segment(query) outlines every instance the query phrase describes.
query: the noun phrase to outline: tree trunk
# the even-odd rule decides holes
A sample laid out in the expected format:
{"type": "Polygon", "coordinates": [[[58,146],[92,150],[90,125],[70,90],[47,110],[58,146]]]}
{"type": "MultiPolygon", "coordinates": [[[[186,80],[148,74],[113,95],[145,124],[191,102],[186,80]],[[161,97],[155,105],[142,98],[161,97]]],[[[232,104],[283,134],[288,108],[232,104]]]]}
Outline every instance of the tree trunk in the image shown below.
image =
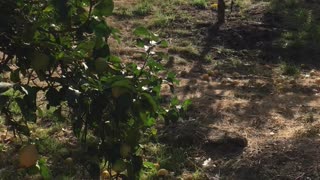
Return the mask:
{"type": "Polygon", "coordinates": [[[220,25],[224,23],[225,21],[225,10],[226,6],[224,0],[218,0],[218,24],[220,24],[220,25]]]}

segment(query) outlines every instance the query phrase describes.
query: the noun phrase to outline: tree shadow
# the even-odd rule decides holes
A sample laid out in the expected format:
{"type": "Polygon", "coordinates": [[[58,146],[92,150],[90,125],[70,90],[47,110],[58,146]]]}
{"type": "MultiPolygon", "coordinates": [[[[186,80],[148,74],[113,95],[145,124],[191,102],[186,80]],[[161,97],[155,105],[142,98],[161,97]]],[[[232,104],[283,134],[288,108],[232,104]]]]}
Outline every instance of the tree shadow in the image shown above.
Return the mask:
{"type": "Polygon", "coordinates": [[[229,179],[237,179],[241,180],[254,179],[279,179],[283,180],[288,179],[317,179],[320,177],[319,170],[319,151],[320,139],[317,137],[312,137],[310,138],[291,138],[287,140],[270,143],[266,145],[261,150],[259,154],[253,154],[249,157],[244,157],[239,159],[235,162],[233,166],[223,166],[219,171],[222,177],[229,179]]]}

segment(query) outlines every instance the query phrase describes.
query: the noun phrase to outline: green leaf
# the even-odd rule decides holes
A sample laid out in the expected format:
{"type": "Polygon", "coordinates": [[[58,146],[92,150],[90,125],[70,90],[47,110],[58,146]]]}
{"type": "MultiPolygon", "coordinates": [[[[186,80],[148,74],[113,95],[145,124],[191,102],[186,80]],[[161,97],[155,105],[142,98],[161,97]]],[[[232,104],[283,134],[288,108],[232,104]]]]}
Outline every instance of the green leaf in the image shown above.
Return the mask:
{"type": "Polygon", "coordinates": [[[114,4],[113,0],[102,0],[94,7],[93,14],[100,17],[103,16],[108,16],[112,15],[113,10],[114,8],[114,4]]]}
{"type": "Polygon", "coordinates": [[[133,31],[134,35],[144,37],[150,37],[151,35],[151,34],[148,29],[145,28],[140,26],[141,27],[138,27],[133,31]]]}
{"type": "Polygon", "coordinates": [[[192,103],[192,102],[189,98],[187,101],[186,99],[183,103],[182,107],[185,112],[188,108],[192,103]]]}
{"type": "Polygon", "coordinates": [[[112,84],[111,86],[112,88],[116,87],[120,87],[124,88],[131,89],[133,90],[133,86],[132,86],[130,81],[127,79],[124,79],[117,81],[112,84]]]}
{"type": "Polygon", "coordinates": [[[165,48],[167,48],[169,45],[167,41],[163,40],[162,40],[160,44],[160,47],[165,48]]]}
{"type": "Polygon", "coordinates": [[[51,5],[47,6],[43,11],[43,12],[48,13],[54,11],[54,7],[51,5]]]}
{"type": "Polygon", "coordinates": [[[36,122],[37,117],[36,116],[37,105],[36,104],[37,93],[39,90],[39,88],[38,87],[22,86],[21,85],[20,90],[21,92],[25,94],[23,98],[24,99],[16,99],[16,101],[18,104],[21,110],[23,117],[28,121],[36,122]]]}
{"type": "Polygon", "coordinates": [[[111,31],[111,30],[103,20],[102,22],[101,22],[98,24],[94,26],[94,33],[97,35],[95,36],[101,37],[105,37],[110,35],[111,31]]]}
{"type": "Polygon", "coordinates": [[[143,48],[145,44],[143,40],[139,39],[138,39],[136,44],[138,47],[142,47],[143,48]]]}
{"type": "Polygon", "coordinates": [[[150,94],[145,93],[141,93],[141,98],[146,101],[148,107],[151,108],[151,109],[154,113],[157,109],[158,108],[156,103],[150,94]]]}
{"type": "Polygon", "coordinates": [[[177,83],[176,76],[176,74],[172,72],[169,72],[167,76],[166,80],[172,83],[177,83]]]}
{"type": "Polygon", "coordinates": [[[52,176],[50,171],[46,164],[47,164],[45,160],[44,159],[40,159],[38,162],[38,164],[40,168],[40,173],[44,180],[48,180],[52,179],[52,176]]]}
{"type": "Polygon", "coordinates": [[[150,169],[155,169],[155,167],[154,163],[150,162],[143,162],[143,167],[150,169]]]}
{"type": "Polygon", "coordinates": [[[113,63],[121,63],[121,59],[119,57],[111,55],[109,58],[109,61],[113,63]]]}
{"type": "Polygon", "coordinates": [[[145,122],[144,121],[144,125],[147,127],[150,127],[155,124],[156,120],[154,118],[148,117],[150,118],[147,118],[145,122]]]}

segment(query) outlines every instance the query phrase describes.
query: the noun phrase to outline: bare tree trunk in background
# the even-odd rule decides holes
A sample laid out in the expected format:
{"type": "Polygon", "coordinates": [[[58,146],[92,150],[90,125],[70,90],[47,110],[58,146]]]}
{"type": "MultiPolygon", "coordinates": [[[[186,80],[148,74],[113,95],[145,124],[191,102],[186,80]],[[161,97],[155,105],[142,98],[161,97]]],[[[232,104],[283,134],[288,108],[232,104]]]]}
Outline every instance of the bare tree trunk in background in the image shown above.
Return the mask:
{"type": "Polygon", "coordinates": [[[222,25],[225,21],[225,10],[226,6],[224,0],[218,0],[218,20],[217,24],[222,25]]]}

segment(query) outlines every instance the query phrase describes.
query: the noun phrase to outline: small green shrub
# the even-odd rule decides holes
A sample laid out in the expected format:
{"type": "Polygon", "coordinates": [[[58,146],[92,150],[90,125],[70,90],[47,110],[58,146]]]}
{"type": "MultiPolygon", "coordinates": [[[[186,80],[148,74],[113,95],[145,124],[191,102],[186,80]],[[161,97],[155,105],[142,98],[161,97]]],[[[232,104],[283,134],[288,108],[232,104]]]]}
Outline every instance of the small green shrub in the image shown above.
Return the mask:
{"type": "Polygon", "coordinates": [[[207,0],[192,0],[191,3],[191,5],[199,8],[203,9],[207,8],[208,4],[207,5],[207,0]]]}
{"type": "Polygon", "coordinates": [[[286,63],[282,63],[284,64],[281,64],[280,69],[281,67],[281,71],[283,75],[294,76],[299,75],[300,71],[300,70],[297,66],[290,64],[286,63]]]}
{"type": "Polygon", "coordinates": [[[310,6],[306,1],[290,0],[277,1],[273,0],[271,4],[271,11],[276,17],[274,21],[275,24],[285,29],[278,41],[278,44],[282,50],[284,56],[293,60],[301,60],[310,62],[314,62],[316,60],[320,57],[319,48],[320,50],[320,34],[319,15],[315,6],[310,6]]]}

